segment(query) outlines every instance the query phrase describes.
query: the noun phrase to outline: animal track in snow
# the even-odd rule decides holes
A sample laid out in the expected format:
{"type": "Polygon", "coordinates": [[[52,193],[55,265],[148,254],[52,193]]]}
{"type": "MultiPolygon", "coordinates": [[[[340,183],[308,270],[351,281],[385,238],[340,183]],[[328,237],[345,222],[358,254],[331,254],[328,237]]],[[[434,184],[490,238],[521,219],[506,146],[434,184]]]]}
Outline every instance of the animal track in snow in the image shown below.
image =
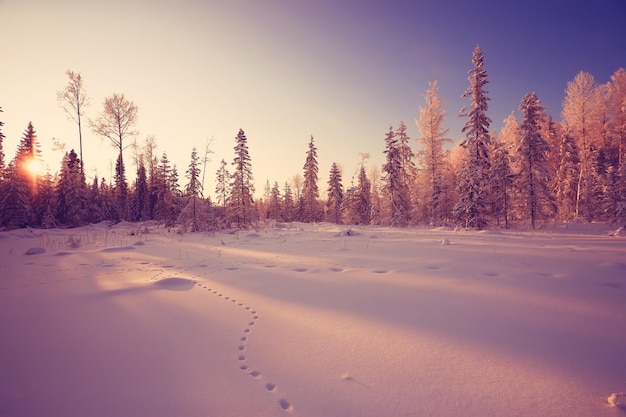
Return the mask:
{"type": "MultiPolygon", "coordinates": [[[[270,393],[275,394],[279,391],[276,384],[267,381],[263,376],[260,371],[251,368],[248,363],[248,356],[243,353],[248,351],[247,343],[251,332],[251,327],[256,325],[260,317],[259,313],[254,309],[244,303],[225,294],[193,280],[192,281],[196,283],[196,287],[206,290],[211,294],[215,295],[238,306],[251,314],[252,320],[247,323],[247,327],[244,327],[243,334],[240,338],[237,347],[237,361],[239,370],[249,375],[264,384],[265,390],[270,393]]],[[[278,404],[282,410],[290,412],[293,408],[292,404],[282,396],[278,400],[278,404]]],[[[302,273],[309,270],[306,268],[300,268],[302,273]]],[[[164,271],[160,271],[155,277],[161,274],[164,271]]],[[[226,268],[232,270],[238,268],[226,268]]]]}

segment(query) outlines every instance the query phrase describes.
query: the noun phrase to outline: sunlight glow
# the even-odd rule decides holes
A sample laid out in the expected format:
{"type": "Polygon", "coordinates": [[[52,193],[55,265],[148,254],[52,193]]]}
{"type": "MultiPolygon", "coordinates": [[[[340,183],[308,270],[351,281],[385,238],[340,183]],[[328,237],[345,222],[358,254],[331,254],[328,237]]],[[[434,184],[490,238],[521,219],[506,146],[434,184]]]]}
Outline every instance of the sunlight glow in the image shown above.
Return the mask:
{"type": "Polygon", "coordinates": [[[35,159],[31,159],[25,163],[25,167],[28,172],[33,176],[37,176],[43,174],[44,169],[43,166],[40,161],[39,161],[35,159]]]}

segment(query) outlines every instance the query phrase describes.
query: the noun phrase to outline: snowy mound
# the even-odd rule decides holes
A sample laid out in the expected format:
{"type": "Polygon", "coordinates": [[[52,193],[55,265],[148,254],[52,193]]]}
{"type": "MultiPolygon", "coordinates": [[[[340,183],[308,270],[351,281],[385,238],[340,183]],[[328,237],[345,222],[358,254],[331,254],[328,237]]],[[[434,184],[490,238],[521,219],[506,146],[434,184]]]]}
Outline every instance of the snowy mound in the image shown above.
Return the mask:
{"type": "Polygon", "coordinates": [[[43,248],[39,247],[32,247],[34,248],[29,248],[25,253],[25,255],[35,255],[44,253],[47,251],[43,248]]]}
{"type": "Polygon", "coordinates": [[[185,278],[173,277],[169,277],[156,281],[153,285],[161,289],[173,290],[178,291],[186,291],[191,289],[195,285],[193,281],[189,279],[185,278]]]}
{"type": "Polygon", "coordinates": [[[122,252],[135,250],[135,247],[131,246],[124,246],[122,247],[115,247],[105,248],[100,251],[102,252],[122,252]]]}

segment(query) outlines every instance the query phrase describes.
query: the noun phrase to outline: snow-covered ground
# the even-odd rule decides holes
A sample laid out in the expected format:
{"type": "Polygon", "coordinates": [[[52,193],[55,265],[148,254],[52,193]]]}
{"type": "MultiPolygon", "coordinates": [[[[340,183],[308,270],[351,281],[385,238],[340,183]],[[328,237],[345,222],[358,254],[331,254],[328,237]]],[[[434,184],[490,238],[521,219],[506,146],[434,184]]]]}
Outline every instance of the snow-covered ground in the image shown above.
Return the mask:
{"type": "Polygon", "coordinates": [[[346,236],[346,226],[299,224],[231,234],[177,234],[155,226],[141,229],[126,223],[110,228],[100,225],[68,230],[18,230],[0,233],[0,416],[307,416],[312,417],[457,416],[625,416],[626,405],[609,406],[608,395],[626,390],[626,237],[608,237],[604,225],[573,225],[536,232],[460,232],[444,229],[355,228],[346,236]]]}

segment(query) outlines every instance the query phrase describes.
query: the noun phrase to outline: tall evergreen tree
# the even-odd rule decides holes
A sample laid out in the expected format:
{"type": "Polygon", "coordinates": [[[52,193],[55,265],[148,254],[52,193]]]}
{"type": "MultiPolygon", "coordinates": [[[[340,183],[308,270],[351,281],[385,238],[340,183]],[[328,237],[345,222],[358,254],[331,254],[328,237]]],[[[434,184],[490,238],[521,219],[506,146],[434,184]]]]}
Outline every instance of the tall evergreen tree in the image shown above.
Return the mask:
{"type": "Polygon", "coordinates": [[[334,161],[331,166],[328,183],[326,210],[326,214],[328,221],[337,224],[341,224],[342,212],[343,194],[342,177],[341,172],[337,164],[334,161]]]}
{"type": "Polygon", "coordinates": [[[427,218],[431,224],[439,224],[444,220],[445,214],[442,208],[442,190],[443,172],[445,168],[446,153],[444,149],[444,145],[453,141],[445,137],[449,129],[443,129],[443,121],[446,113],[443,107],[443,101],[439,96],[439,87],[437,81],[429,83],[429,88],[424,95],[427,107],[420,107],[420,118],[415,122],[422,136],[416,141],[424,147],[418,154],[422,162],[422,167],[427,178],[427,183],[429,187],[424,203],[427,218]]]}
{"type": "Polygon", "coordinates": [[[55,192],[52,181],[52,176],[48,170],[40,179],[39,192],[35,199],[35,209],[36,223],[45,229],[49,229],[57,227],[58,223],[56,219],[57,207],[55,192]]]}
{"type": "Polygon", "coordinates": [[[287,222],[291,222],[294,220],[295,212],[295,206],[293,194],[290,186],[288,181],[285,181],[283,189],[283,221],[287,222]]]}
{"type": "Polygon", "coordinates": [[[385,183],[383,190],[388,198],[389,216],[390,225],[404,227],[408,225],[410,213],[410,205],[408,189],[407,190],[403,168],[403,158],[400,152],[400,147],[392,126],[391,125],[385,139],[385,143],[386,147],[384,151],[386,158],[386,162],[383,166],[383,179],[385,183]]]}
{"type": "Polygon", "coordinates": [[[504,225],[505,229],[509,229],[509,221],[511,210],[515,174],[511,166],[512,158],[509,152],[509,146],[499,138],[493,141],[493,146],[491,151],[492,159],[490,170],[489,182],[490,186],[490,194],[492,198],[492,214],[495,218],[498,226],[500,226],[500,219],[504,219],[504,225]]]}
{"type": "Polygon", "coordinates": [[[79,158],[73,149],[66,154],[63,160],[56,189],[57,211],[57,218],[60,223],[70,227],[75,227],[80,226],[86,223],[84,183],[81,171],[81,166],[79,158]]]}
{"type": "Polygon", "coordinates": [[[186,174],[188,181],[185,191],[185,195],[187,203],[178,220],[183,224],[184,229],[193,232],[201,231],[201,225],[206,223],[205,207],[201,200],[200,196],[202,192],[201,180],[200,161],[195,146],[191,154],[191,160],[188,168],[186,174]]]}
{"type": "Polygon", "coordinates": [[[281,199],[280,190],[278,182],[274,182],[274,183],[270,191],[267,210],[267,218],[272,219],[278,221],[282,220],[282,216],[281,199]]]}
{"type": "Polygon", "coordinates": [[[461,117],[468,117],[462,131],[466,136],[461,145],[468,150],[462,171],[461,169],[458,189],[459,199],[454,211],[459,220],[463,223],[464,227],[482,229],[486,224],[485,216],[488,209],[487,202],[488,176],[490,163],[489,156],[489,148],[491,140],[489,130],[491,119],[486,115],[489,100],[485,86],[488,82],[487,73],[484,67],[484,57],[482,49],[478,46],[474,49],[472,62],[474,66],[469,72],[470,87],[462,96],[471,100],[470,106],[463,109],[461,113],[461,117]]]}
{"type": "Polygon", "coordinates": [[[256,211],[253,198],[254,188],[251,161],[248,150],[247,142],[247,138],[243,129],[240,129],[236,137],[235,156],[233,163],[234,171],[232,175],[231,190],[231,194],[229,200],[229,212],[228,216],[239,228],[248,228],[251,224],[257,220],[256,211]]]}
{"type": "Polygon", "coordinates": [[[520,169],[517,176],[517,188],[522,198],[522,205],[526,218],[530,219],[531,227],[535,229],[537,220],[545,219],[554,215],[556,211],[556,207],[550,187],[552,176],[549,170],[549,162],[546,156],[550,150],[548,143],[543,137],[540,130],[540,124],[544,109],[535,92],[524,95],[519,109],[523,112],[523,120],[520,127],[521,135],[521,141],[517,151],[520,169]]]}
{"type": "Polygon", "coordinates": [[[318,204],[319,193],[318,186],[318,173],[317,150],[315,145],[313,136],[310,137],[309,148],[304,166],[304,184],[303,188],[304,208],[304,216],[303,220],[306,222],[315,222],[319,220],[320,212],[318,204]]]}
{"type": "Polygon", "coordinates": [[[149,187],[146,169],[143,154],[140,154],[138,159],[136,183],[133,198],[133,208],[131,217],[133,221],[144,221],[150,219],[150,204],[149,187]]]}

